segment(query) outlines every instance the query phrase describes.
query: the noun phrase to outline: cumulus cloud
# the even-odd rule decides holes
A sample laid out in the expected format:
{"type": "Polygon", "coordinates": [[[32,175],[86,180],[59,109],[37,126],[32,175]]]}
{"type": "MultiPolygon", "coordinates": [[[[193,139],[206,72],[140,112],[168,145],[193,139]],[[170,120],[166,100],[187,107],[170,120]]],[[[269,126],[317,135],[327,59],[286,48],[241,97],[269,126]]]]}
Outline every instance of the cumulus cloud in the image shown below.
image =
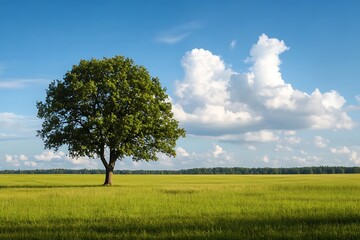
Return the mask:
{"type": "Polygon", "coordinates": [[[36,166],[36,163],[32,161],[28,161],[29,159],[26,155],[22,154],[18,155],[13,155],[5,154],[5,163],[10,166],[15,167],[19,167],[23,165],[28,166],[36,166]]]}
{"type": "Polygon", "coordinates": [[[19,159],[16,158],[18,157],[6,154],[5,157],[5,162],[10,165],[13,166],[20,166],[19,159]]]}
{"type": "Polygon", "coordinates": [[[332,148],[330,148],[330,152],[334,154],[342,155],[348,158],[348,160],[352,163],[357,165],[360,164],[360,156],[357,151],[353,150],[346,146],[342,146],[344,147],[332,148]]]}
{"type": "Polygon", "coordinates": [[[213,151],[212,152],[212,156],[217,157],[224,152],[222,147],[221,147],[218,145],[213,146],[215,147],[213,151]]]}
{"type": "Polygon", "coordinates": [[[231,69],[227,69],[224,63],[219,56],[215,56],[209,51],[202,49],[194,49],[191,51],[186,53],[182,61],[182,65],[185,71],[185,78],[181,81],[177,81],[175,94],[181,99],[180,104],[187,106],[186,110],[196,110],[197,107],[205,107],[206,105],[215,106],[220,106],[225,105],[229,97],[226,87],[228,80],[232,73],[231,69]]]}
{"type": "Polygon", "coordinates": [[[185,149],[181,147],[177,147],[176,152],[177,156],[185,157],[189,157],[190,155],[185,149]]]}
{"type": "Polygon", "coordinates": [[[34,158],[39,161],[43,161],[48,162],[55,159],[61,159],[65,157],[66,157],[66,155],[65,153],[61,151],[57,152],[49,151],[45,151],[38,155],[35,155],[34,158]]]}
{"type": "Polygon", "coordinates": [[[254,132],[249,132],[245,133],[245,141],[250,142],[273,142],[278,140],[280,138],[272,132],[267,130],[260,130],[262,131],[254,132]]]}
{"type": "Polygon", "coordinates": [[[350,155],[350,161],[351,161],[356,164],[360,164],[360,155],[358,155],[358,153],[354,151],[352,151],[350,155]]]}
{"type": "Polygon", "coordinates": [[[220,162],[224,162],[232,159],[232,156],[220,146],[216,144],[215,143],[213,150],[208,155],[215,159],[215,162],[219,161],[216,159],[221,159],[222,161],[220,162]]]}
{"type": "Polygon", "coordinates": [[[329,140],[324,138],[320,136],[315,136],[313,140],[315,146],[319,148],[323,148],[327,147],[327,145],[329,142],[329,140]]]}
{"type": "MultiPolygon", "coordinates": [[[[285,82],[280,71],[280,54],[289,49],[284,42],[274,38],[270,38],[264,34],[259,37],[258,42],[252,46],[248,62],[252,64],[248,72],[238,73],[233,70],[218,56],[207,50],[201,49],[194,49],[186,53],[182,60],[182,64],[185,74],[183,79],[176,82],[175,98],[173,102],[173,110],[177,119],[181,122],[190,134],[196,135],[219,136],[238,136],[249,131],[254,132],[277,130],[286,130],[290,132],[300,129],[350,129],[355,125],[344,109],[345,99],[335,90],[323,93],[318,88],[309,94],[293,88],[290,84],[285,82]]],[[[288,139],[297,143],[299,139],[288,139]]],[[[252,133],[248,133],[247,137],[251,139],[252,133]]],[[[275,140],[276,136],[271,136],[270,140],[275,140]]]]}
{"type": "Polygon", "coordinates": [[[336,148],[330,148],[331,153],[342,154],[350,154],[351,152],[349,148],[345,146],[344,147],[336,148]]]}

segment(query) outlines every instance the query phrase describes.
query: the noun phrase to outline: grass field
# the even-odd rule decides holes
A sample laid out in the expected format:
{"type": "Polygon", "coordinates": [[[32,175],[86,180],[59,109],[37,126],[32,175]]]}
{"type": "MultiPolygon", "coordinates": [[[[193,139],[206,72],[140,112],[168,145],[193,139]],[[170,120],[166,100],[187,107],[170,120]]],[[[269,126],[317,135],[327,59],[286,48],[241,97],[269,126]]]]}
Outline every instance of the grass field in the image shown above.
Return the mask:
{"type": "Polygon", "coordinates": [[[0,239],[182,239],[360,239],[360,175],[222,175],[115,175],[114,179],[115,187],[101,187],[104,176],[100,175],[0,175],[0,239]]]}

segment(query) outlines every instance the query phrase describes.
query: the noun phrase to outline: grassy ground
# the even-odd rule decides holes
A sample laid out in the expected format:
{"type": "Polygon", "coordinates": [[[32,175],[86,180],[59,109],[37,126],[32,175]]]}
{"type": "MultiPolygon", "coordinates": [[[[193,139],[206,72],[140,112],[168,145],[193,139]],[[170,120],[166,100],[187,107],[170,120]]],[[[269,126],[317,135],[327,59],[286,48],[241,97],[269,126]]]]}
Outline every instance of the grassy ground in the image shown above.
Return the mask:
{"type": "Polygon", "coordinates": [[[103,182],[103,175],[0,175],[0,239],[214,239],[360,239],[360,175],[260,175],[256,176],[212,175],[183,176],[175,175],[138,175],[114,176],[115,186],[109,187],[98,186],[103,182]]]}

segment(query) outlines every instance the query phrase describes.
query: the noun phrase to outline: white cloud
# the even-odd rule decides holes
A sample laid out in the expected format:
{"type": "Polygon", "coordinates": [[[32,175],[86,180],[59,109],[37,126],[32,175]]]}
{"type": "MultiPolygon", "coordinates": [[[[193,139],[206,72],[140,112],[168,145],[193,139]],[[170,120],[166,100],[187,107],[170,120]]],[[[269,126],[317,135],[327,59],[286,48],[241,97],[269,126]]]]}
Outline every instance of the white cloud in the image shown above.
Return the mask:
{"type": "Polygon", "coordinates": [[[232,154],[226,151],[220,146],[216,144],[215,144],[212,152],[212,156],[215,158],[220,158],[222,163],[227,163],[232,160],[233,160],[232,154]]]}
{"type": "Polygon", "coordinates": [[[96,168],[100,167],[98,165],[99,160],[97,159],[91,159],[87,157],[82,157],[74,158],[67,156],[64,158],[62,158],[66,161],[70,162],[72,165],[81,167],[90,168],[96,168]]]}
{"type": "Polygon", "coordinates": [[[14,166],[18,166],[20,165],[18,159],[15,157],[11,155],[6,154],[5,157],[5,162],[10,164],[14,166]]]}
{"type": "Polygon", "coordinates": [[[49,80],[45,79],[13,79],[11,80],[0,80],[0,89],[18,89],[23,88],[34,85],[35,84],[42,84],[49,83],[49,80]]]}
{"type": "Polygon", "coordinates": [[[257,150],[256,149],[256,147],[251,145],[249,147],[248,145],[248,150],[253,151],[257,150]]]}
{"type": "MultiPolygon", "coordinates": [[[[296,155],[291,157],[292,162],[292,166],[319,166],[324,165],[324,162],[323,162],[321,157],[313,155],[303,154],[301,155],[303,156],[296,156],[296,155]]],[[[330,162],[327,162],[326,165],[337,165],[330,162]]]]}
{"type": "Polygon", "coordinates": [[[330,148],[331,153],[342,154],[350,154],[351,152],[349,148],[345,146],[338,148],[330,148]]]}
{"type": "Polygon", "coordinates": [[[160,32],[156,38],[157,41],[163,43],[170,44],[174,44],[179,42],[183,40],[189,36],[193,31],[199,28],[200,28],[200,24],[197,22],[189,22],[187,23],[175,26],[167,30],[160,32]]]}
{"type": "Polygon", "coordinates": [[[279,140],[279,137],[272,132],[267,130],[260,130],[262,131],[254,132],[249,132],[245,133],[245,141],[250,142],[273,142],[279,140]]]}
{"type": "Polygon", "coordinates": [[[60,151],[56,152],[50,151],[45,151],[38,155],[35,155],[34,158],[39,161],[43,161],[48,162],[55,159],[62,159],[66,157],[66,154],[64,152],[60,151]]]}
{"type": "Polygon", "coordinates": [[[299,152],[303,155],[308,155],[308,153],[306,151],[302,150],[299,152]]]}
{"type": "Polygon", "coordinates": [[[186,53],[182,61],[182,65],[185,71],[185,78],[181,81],[177,81],[175,94],[181,99],[181,103],[184,105],[194,104],[192,111],[198,106],[204,107],[206,104],[210,105],[221,106],[225,104],[229,96],[226,90],[228,80],[232,73],[232,71],[226,68],[224,63],[219,56],[215,56],[209,51],[202,49],[194,49],[191,51],[186,53]]]}
{"type": "Polygon", "coordinates": [[[295,136],[291,136],[289,137],[285,137],[284,140],[289,143],[292,144],[299,144],[301,142],[301,138],[295,136]]]}
{"type": "Polygon", "coordinates": [[[13,156],[6,154],[5,157],[5,161],[10,163],[14,161],[14,160],[13,156]]]}
{"type": "Polygon", "coordinates": [[[33,157],[46,168],[59,167],[80,168],[97,168],[101,167],[99,164],[100,160],[98,159],[93,159],[86,157],[72,158],[62,151],[55,152],[51,151],[44,151],[40,154],[33,157]]]}
{"type": "Polygon", "coordinates": [[[284,130],[283,135],[288,136],[292,136],[296,135],[296,131],[290,130],[286,131],[285,132],[284,130]]]}
{"type": "Polygon", "coordinates": [[[18,167],[22,165],[23,163],[26,167],[28,162],[27,160],[29,159],[26,155],[22,154],[18,155],[13,155],[5,154],[5,161],[7,165],[14,167],[18,167]]]}
{"type": "Polygon", "coordinates": [[[181,147],[177,147],[177,158],[172,158],[167,156],[163,154],[158,154],[159,160],[157,161],[153,161],[147,162],[141,161],[134,163],[128,158],[116,164],[122,169],[145,169],[143,170],[180,169],[198,168],[205,167],[228,167],[241,166],[241,163],[236,159],[234,159],[232,153],[226,151],[221,145],[214,144],[212,148],[206,151],[202,152],[192,152],[190,153],[181,147]],[[184,154],[178,154],[180,153],[187,152],[184,154]]]}
{"type": "Polygon", "coordinates": [[[358,102],[360,105],[360,95],[356,95],[358,96],[355,96],[355,98],[358,102]]]}
{"type": "MultiPolygon", "coordinates": [[[[254,63],[251,69],[252,74],[253,72],[252,81],[254,86],[258,86],[258,89],[267,90],[267,89],[263,87],[274,87],[283,86],[287,89],[288,85],[284,85],[284,81],[281,75],[279,66],[281,62],[279,56],[280,54],[289,49],[284,42],[279,40],[275,38],[269,38],[263,33],[259,38],[258,43],[254,44],[250,52],[250,60],[254,63]]],[[[288,90],[292,90],[290,87],[288,90]]]]}
{"type": "Polygon", "coordinates": [[[23,154],[19,155],[19,160],[23,161],[27,161],[28,159],[28,157],[23,154]]]}
{"type": "Polygon", "coordinates": [[[327,145],[329,142],[329,140],[324,138],[320,136],[315,136],[313,140],[315,146],[319,148],[323,148],[327,147],[327,145]]]}
{"type": "Polygon", "coordinates": [[[218,145],[213,146],[216,148],[212,151],[212,155],[213,157],[217,157],[221,154],[224,153],[223,148],[218,145]]]}
{"type": "Polygon", "coordinates": [[[281,145],[282,144],[277,144],[275,148],[275,151],[278,151],[276,152],[281,151],[289,151],[289,152],[294,150],[291,148],[292,147],[281,145]]]}
{"type": "Polygon", "coordinates": [[[360,164],[360,157],[357,152],[353,151],[352,151],[350,155],[350,161],[351,161],[356,164],[360,164]]]}
{"type": "Polygon", "coordinates": [[[37,165],[37,163],[33,161],[25,161],[24,164],[25,166],[30,167],[36,167],[37,165]]]}
{"type": "Polygon", "coordinates": [[[17,155],[10,155],[6,154],[5,157],[6,162],[22,161],[24,161],[28,160],[28,157],[27,156],[23,154],[17,155]]]}
{"type": "MultiPolygon", "coordinates": [[[[283,80],[280,70],[281,61],[279,55],[289,49],[284,42],[274,38],[268,38],[264,33],[251,49],[249,61],[252,65],[247,73],[237,73],[227,66],[220,57],[205,49],[195,49],[186,53],[182,61],[185,75],[181,81],[177,81],[175,93],[176,97],[173,101],[173,109],[176,117],[190,134],[208,136],[223,136],[240,135],[250,129],[255,132],[285,129],[290,134],[299,129],[350,129],[355,125],[343,108],[345,100],[340,94],[333,90],[329,92],[322,93],[317,88],[310,94],[295,89],[283,80]]],[[[295,143],[299,142],[300,138],[288,138],[295,143]]]]}
{"type": "Polygon", "coordinates": [[[39,129],[40,125],[41,125],[39,119],[31,116],[25,116],[7,112],[0,112],[0,140],[4,141],[18,139],[27,138],[31,138],[35,137],[36,133],[36,129],[39,129]]]}
{"type": "Polygon", "coordinates": [[[346,146],[342,146],[344,147],[332,148],[330,148],[330,152],[334,154],[338,154],[346,156],[351,163],[354,164],[359,165],[360,163],[360,156],[357,151],[353,150],[346,146]]]}
{"type": "Polygon", "coordinates": [[[185,149],[181,147],[177,147],[176,150],[176,152],[177,156],[184,157],[189,157],[190,155],[185,149]]]}
{"type": "Polygon", "coordinates": [[[262,161],[265,163],[269,163],[270,161],[269,157],[266,155],[262,157],[262,161]]]}
{"type": "Polygon", "coordinates": [[[237,44],[237,40],[232,40],[230,43],[230,48],[233,49],[235,48],[237,44]]]}
{"type": "Polygon", "coordinates": [[[307,161],[306,157],[292,156],[292,159],[296,162],[297,162],[301,164],[306,164],[307,162],[307,161]]]}
{"type": "Polygon", "coordinates": [[[1,114],[0,112],[0,126],[3,128],[17,128],[22,127],[22,123],[23,123],[28,120],[27,117],[21,115],[17,115],[13,113],[6,112],[2,112],[1,114]]]}
{"type": "Polygon", "coordinates": [[[12,139],[18,137],[16,136],[18,135],[14,134],[0,133],[0,140],[7,139],[12,139]]]}
{"type": "Polygon", "coordinates": [[[169,35],[162,35],[158,37],[158,41],[161,42],[168,44],[174,44],[181,41],[186,38],[189,34],[187,31],[186,33],[182,33],[169,35]]]}

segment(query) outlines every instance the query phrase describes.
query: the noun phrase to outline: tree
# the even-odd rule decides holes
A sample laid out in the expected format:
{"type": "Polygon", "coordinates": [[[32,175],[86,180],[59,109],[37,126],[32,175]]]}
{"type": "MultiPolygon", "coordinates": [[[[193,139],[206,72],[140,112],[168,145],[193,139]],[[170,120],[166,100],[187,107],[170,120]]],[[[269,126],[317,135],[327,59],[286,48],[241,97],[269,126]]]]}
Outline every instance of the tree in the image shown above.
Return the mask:
{"type": "Polygon", "coordinates": [[[173,118],[172,107],[165,88],[162,88],[158,78],[153,78],[145,68],[134,64],[133,60],[118,55],[113,58],[109,58],[85,60],[81,60],[79,64],[73,66],[72,70],[67,72],[62,80],[55,80],[50,83],[45,101],[37,103],[38,117],[43,119],[42,128],[37,135],[43,139],[45,148],[57,151],[62,144],[68,147],[69,155],[74,158],[81,157],[100,158],[106,170],[106,176],[104,185],[111,185],[113,173],[116,161],[127,156],[136,161],[143,160],[147,161],[158,160],[157,153],[161,152],[168,156],[176,156],[175,148],[177,138],[185,136],[185,129],[179,128],[178,121],[173,118]]]}

